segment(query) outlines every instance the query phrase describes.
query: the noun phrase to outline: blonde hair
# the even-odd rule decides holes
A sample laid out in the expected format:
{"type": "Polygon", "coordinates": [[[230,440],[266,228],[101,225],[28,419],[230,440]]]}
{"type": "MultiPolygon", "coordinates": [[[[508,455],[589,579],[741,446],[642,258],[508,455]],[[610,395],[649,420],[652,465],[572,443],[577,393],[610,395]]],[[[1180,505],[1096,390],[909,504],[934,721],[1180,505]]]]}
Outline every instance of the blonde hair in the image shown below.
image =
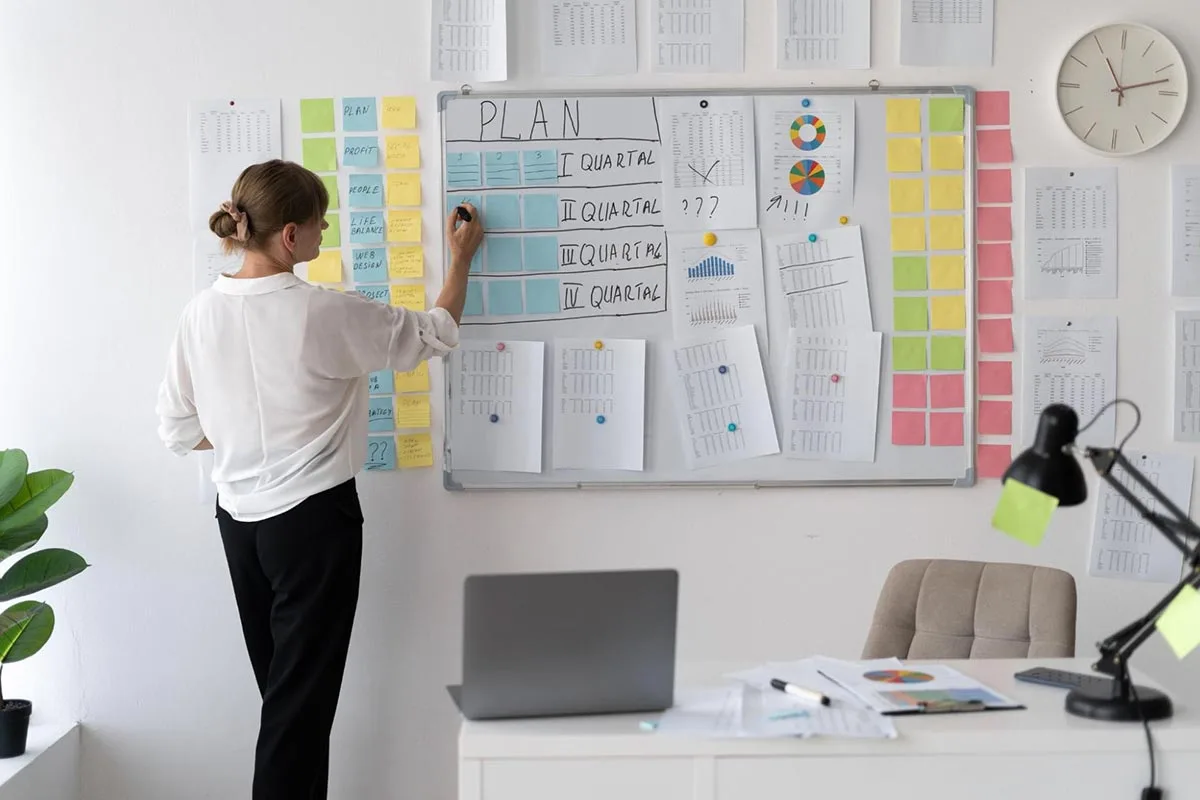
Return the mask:
{"type": "Polygon", "coordinates": [[[289,224],[302,225],[322,218],[328,209],[329,197],[325,184],[317,175],[296,163],[280,160],[272,160],[247,167],[234,183],[230,200],[210,216],[209,227],[221,239],[226,252],[262,249],[270,238],[289,224]]]}

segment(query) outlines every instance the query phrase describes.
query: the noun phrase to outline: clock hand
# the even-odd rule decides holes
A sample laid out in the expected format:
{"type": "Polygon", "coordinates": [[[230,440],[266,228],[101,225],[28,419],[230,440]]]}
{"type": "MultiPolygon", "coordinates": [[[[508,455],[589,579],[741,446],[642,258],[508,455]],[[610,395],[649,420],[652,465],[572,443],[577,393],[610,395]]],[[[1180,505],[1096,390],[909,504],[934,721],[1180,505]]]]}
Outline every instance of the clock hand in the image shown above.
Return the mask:
{"type": "MultiPolygon", "coordinates": [[[[1129,86],[1121,87],[1122,95],[1124,90],[1143,87],[1153,85],[1169,82],[1169,79],[1162,79],[1158,80],[1140,83],[1129,86]]],[[[1116,88],[1109,91],[1118,91],[1116,88]]]]}
{"type": "Polygon", "coordinates": [[[1116,88],[1109,91],[1118,92],[1118,106],[1121,105],[1123,98],[1123,90],[1118,79],[1110,58],[1106,57],[1105,59],[1116,88]]]}

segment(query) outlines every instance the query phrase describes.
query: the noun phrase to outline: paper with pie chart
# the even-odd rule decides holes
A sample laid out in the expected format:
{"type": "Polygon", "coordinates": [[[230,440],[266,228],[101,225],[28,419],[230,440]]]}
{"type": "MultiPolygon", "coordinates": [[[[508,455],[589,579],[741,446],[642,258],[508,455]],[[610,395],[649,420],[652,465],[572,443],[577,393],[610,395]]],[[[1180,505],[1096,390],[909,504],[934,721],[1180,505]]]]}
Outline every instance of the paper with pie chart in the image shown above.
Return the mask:
{"type": "Polygon", "coordinates": [[[716,243],[705,245],[705,234],[694,232],[667,233],[668,285],[668,302],[673,318],[673,329],[676,336],[685,337],[701,331],[718,331],[745,325],[754,325],[761,351],[766,355],[768,339],[761,242],[758,230],[711,231],[716,243]]]}
{"type": "Polygon", "coordinates": [[[989,708],[1022,708],[1021,704],[951,667],[939,664],[921,664],[905,663],[902,668],[865,668],[860,664],[828,658],[815,658],[821,675],[851,693],[873,710],[885,714],[910,712],[919,709],[921,703],[979,701],[989,708]]]}
{"type": "Polygon", "coordinates": [[[853,200],[855,149],[855,109],[853,99],[815,96],[760,97],[755,98],[755,125],[758,137],[758,212],[760,227],[777,229],[796,224],[833,225],[841,214],[847,213],[853,200]]]}

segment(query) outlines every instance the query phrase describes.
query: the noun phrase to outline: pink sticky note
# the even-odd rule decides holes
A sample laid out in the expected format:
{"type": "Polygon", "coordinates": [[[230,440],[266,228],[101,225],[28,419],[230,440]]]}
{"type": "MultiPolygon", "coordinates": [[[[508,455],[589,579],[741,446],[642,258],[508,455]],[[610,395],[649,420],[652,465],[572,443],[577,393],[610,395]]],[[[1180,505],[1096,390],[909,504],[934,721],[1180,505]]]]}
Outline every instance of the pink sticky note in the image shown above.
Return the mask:
{"type": "Polygon", "coordinates": [[[897,408],[916,408],[923,409],[927,407],[926,394],[926,375],[896,374],[893,377],[893,406],[897,408]]]}
{"type": "Polygon", "coordinates": [[[990,478],[1001,478],[1011,462],[1011,445],[980,444],[977,450],[977,468],[980,477],[985,479],[990,478]]]}
{"type": "Polygon", "coordinates": [[[899,445],[921,446],[925,444],[925,420],[926,414],[922,412],[914,412],[892,411],[892,444],[899,445]]]}
{"type": "Polygon", "coordinates": [[[1012,362],[1004,361],[983,361],[978,364],[978,378],[979,394],[985,396],[1012,396],[1012,362]]]}
{"type": "Polygon", "coordinates": [[[979,244],[977,248],[978,273],[981,278],[1005,278],[1013,276],[1013,264],[1011,243],[1001,243],[979,244]]]}
{"type": "Polygon", "coordinates": [[[965,382],[963,374],[943,374],[930,376],[931,407],[935,409],[960,409],[965,408],[965,382]]]}
{"type": "Polygon", "coordinates": [[[1012,282],[1008,280],[982,280],[977,282],[978,304],[978,313],[985,314],[1011,315],[1013,311],[1012,282]]]}
{"type": "Polygon", "coordinates": [[[988,164],[1008,164],[1013,162],[1013,153],[1011,139],[1011,130],[1006,129],[980,130],[976,131],[979,163],[988,164]]]}
{"type": "Polygon", "coordinates": [[[976,126],[1008,126],[1010,122],[1010,97],[1008,91],[981,91],[976,93],[976,126]]]}
{"type": "Polygon", "coordinates": [[[978,321],[980,353],[1009,353],[1014,351],[1014,344],[1011,319],[986,319],[978,321]]]}
{"type": "Polygon", "coordinates": [[[977,194],[979,203],[1012,203],[1012,181],[1010,169],[980,169],[977,173],[977,194]]]}
{"type": "Polygon", "coordinates": [[[930,442],[932,446],[961,446],[964,442],[964,414],[960,412],[942,412],[930,414],[930,442]]]}
{"type": "Polygon", "coordinates": [[[978,410],[979,422],[979,433],[987,435],[1012,435],[1012,403],[1008,401],[980,401],[978,410]]]}
{"type": "Polygon", "coordinates": [[[994,206],[992,207],[979,207],[976,211],[978,238],[983,241],[996,242],[1012,242],[1012,232],[1011,209],[1007,206],[994,206]]]}

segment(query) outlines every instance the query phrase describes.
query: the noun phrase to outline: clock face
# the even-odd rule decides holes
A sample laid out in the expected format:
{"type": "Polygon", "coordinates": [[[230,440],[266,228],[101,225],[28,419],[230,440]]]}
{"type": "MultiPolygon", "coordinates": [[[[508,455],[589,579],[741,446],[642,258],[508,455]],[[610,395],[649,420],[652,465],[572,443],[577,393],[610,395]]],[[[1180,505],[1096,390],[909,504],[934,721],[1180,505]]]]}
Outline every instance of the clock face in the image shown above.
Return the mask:
{"type": "Polygon", "coordinates": [[[1057,92],[1059,111],[1070,130],[1083,143],[1098,152],[1111,155],[1129,155],[1145,151],[1165,140],[1182,118],[1188,95],[1187,76],[1183,60],[1175,46],[1161,33],[1142,25],[1121,23],[1101,27],[1085,35],[1072,47],[1059,70],[1057,92]]]}

